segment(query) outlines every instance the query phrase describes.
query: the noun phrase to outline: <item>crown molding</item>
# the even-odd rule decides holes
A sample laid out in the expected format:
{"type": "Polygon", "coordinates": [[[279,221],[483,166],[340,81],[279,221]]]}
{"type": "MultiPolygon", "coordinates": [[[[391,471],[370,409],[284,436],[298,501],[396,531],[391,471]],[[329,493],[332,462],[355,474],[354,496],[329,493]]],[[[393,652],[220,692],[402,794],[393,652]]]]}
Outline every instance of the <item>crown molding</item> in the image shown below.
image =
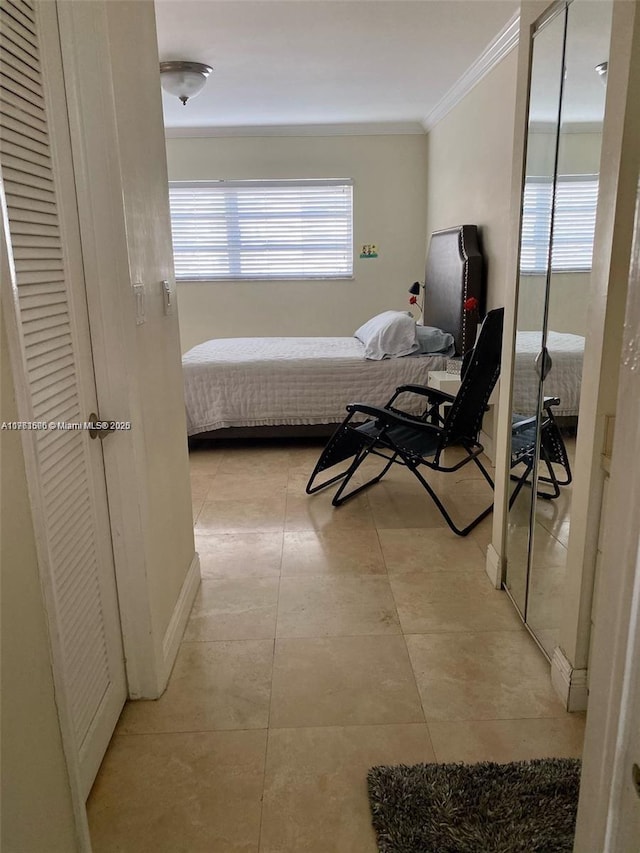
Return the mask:
{"type": "Polygon", "coordinates": [[[271,137],[346,136],[405,135],[425,135],[425,130],[421,123],[417,122],[380,122],[302,125],[244,126],[166,127],[165,132],[166,138],[220,137],[271,137]]]}
{"type": "Polygon", "coordinates": [[[502,60],[512,50],[517,46],[519,37],[520,14],[516,13],[490,43],[484,51],[449,90],[422,122],[425,132],[429,132],[470,92],[472,88],[502,60]]]}

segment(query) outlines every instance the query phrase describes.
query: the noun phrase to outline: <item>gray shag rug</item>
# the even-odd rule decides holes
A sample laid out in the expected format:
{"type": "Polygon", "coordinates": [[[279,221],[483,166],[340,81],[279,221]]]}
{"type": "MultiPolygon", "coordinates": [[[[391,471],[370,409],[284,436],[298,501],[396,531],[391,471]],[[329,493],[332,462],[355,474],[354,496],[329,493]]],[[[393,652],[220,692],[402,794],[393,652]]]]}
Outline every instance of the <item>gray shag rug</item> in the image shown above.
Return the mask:
{"type": "Polygon", "coordinates": [[[580,761],[576,759],[544,759],[506,764],[487,762],[475,764],[427,764],[372,767],[368,775],[369,800],[380,853],[568,853],[572,852],[579,789],[580,761]]]}

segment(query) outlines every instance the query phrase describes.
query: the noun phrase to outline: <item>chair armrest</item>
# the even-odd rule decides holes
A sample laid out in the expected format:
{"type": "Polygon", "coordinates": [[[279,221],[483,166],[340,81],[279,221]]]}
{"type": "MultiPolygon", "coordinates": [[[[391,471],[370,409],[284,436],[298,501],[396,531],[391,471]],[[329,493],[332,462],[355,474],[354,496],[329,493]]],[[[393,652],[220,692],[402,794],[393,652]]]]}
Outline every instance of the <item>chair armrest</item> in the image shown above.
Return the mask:
{"type": "Polygon", "coordinates": [[[354,403],[346,405],[346,410],[350,413],[356,413],[356,412],[370,415],[370,416],[382,418],[389,414],[388,410],[384,408],[363,403],[354,403]]]}
{"type": "Polygon", "coordinates": [[[535,424],[538,418],[534,415],[535,416],[528,417],[514,423],[513,422],[511,428],[512,434],[524,431],[529,427],[535,424]]]}
{"type": "Polygon", "coordinates": [[[404,425],[421,432],[433,433],[440,434],[443,430],[438,426],[409,418],[387,409],[367,404],[354,403],[347,405],[346,409],[350,414],[359,413],[366,414],[375,418],[387,426],[400,425],[404,425]]]}
{"type": "Polygon", "coordinates": [[[404,392],[412,393],[430,398],[440,402],[453,402],[455,399],[455,395],[427,386],[408,384],[397,387],[394,397],[404,392]]]}

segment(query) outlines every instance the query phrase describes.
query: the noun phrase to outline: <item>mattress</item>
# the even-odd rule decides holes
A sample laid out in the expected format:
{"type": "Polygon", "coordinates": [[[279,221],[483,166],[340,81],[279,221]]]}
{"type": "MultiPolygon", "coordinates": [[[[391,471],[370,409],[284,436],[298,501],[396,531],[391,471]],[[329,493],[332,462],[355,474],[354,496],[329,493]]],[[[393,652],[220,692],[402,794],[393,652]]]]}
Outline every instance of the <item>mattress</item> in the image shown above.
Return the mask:
{"type": "MultiPolygon", "coordinates": [[[[585,339],[578,335],[549,331],[547,341],[547,347],[552,360],[552,365],[544,384],[544,396],[557,396],[560,400],[560,405],[552,410],[555,416],[577,416],[579,409],[583,356],[585,339]]],[[[523,414],[533,414],[537,409],[538,378],[535,368],[535,359],[540,350],[541,332],[530,332],[522,331],[517,333],[513,396],[513,411],[523,414]]]]}
{"type": "Polygon", "coordinates": [[[345,405],[356,401],[383,406],[398,385],[406,383],[426,384],[428,371],[445,369],[447,358],[440,355],[423,355],[372,361],[364,359],[364,345],[354,337],[271,337],[214,339],[193,348],[183,356],[183,365],[188,435],[230,427],[293,425],[339,423],[345,416],[345,405]]]}

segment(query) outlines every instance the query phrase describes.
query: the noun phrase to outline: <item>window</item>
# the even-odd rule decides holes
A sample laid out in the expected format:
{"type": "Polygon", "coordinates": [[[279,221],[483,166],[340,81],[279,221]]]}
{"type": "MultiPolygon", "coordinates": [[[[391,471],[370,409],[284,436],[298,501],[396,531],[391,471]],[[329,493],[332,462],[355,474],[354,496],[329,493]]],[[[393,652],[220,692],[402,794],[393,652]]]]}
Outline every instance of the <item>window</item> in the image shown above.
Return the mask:
{"type": "Polygon", "coordinates": [[[169,188],[176,278],[180,280],[345,278],[353,275],[352,200],[353,180],[323,180],[237,181],[171,182],[169,188]]]}
{"type": "MultiPolygon", "coordinates": [[[[552,254],[552,272],[582,272],[591,270],[598,189],[598,175],[565,175],[558,177],[556,189],[556,202],[552,254]]],[[[543,274],[546,269],[553,191],[551,178],[528,177],[525,184],[523,210],[521,258],[521,274],[543,274]]]]}

